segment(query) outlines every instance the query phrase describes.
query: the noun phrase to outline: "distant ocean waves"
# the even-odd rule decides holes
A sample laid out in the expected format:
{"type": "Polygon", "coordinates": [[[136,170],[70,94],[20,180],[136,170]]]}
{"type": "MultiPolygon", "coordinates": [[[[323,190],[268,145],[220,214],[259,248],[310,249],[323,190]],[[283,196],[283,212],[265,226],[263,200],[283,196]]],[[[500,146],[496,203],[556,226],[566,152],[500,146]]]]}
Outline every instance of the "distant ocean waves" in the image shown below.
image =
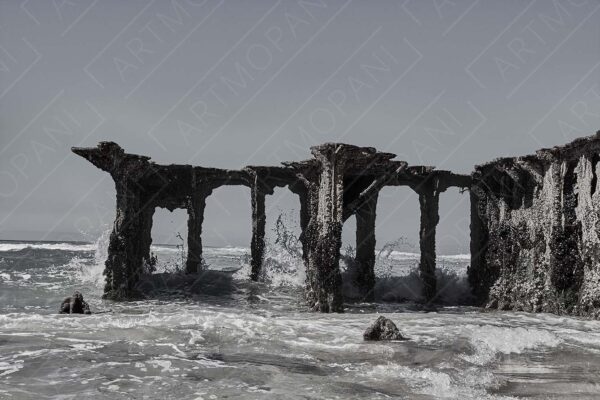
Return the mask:
{"type": "MultiPolygon", "coordinates": [[[[46,250],[54,250],[76,252],[95,252],[98,246],[94,243],[70,242],[52,242],[20,241],[0,241],[0,253],[5,252],[15,252],[29,249],[46,250]]],[[[204,252],[208,254],[213,254],[217,255],[222,254],[243,254],[249,251],[249,248],[239,247],[205,247],[204,252]]],[[[178,252],[181,250],[174,245],[166,245],[160,244],[151,246],[151,251],[168,252],[178,252]]]]}
{"type": "MultiPolygon", "coordinates": [[[[28,249],[49,250],[57,250],[75,252],[96,252],[98,248],[96,243],[72,242],[48,242],[26,241],[0,241],[0,253],[5,252],[14,252],[28,249]]],[[[204,247],[203,252],[207,255],[223,256],[242,255],[249,253],[250,249],[247,247],[204,247]]],[[[421,254],[417,253],[397,251],[393,251],[385,256],[392,259],[404,260],[419,259],[421,254]]],[[[467,261],[471,258],[469,254],[458,254],[454,255],[437,255],[438,259],[458,262],[463,261],[467,261]]],[[[175,245],[158,244],[151,246],[151,251],[162,252],[180,252],[181,250],[175,245]]]]}

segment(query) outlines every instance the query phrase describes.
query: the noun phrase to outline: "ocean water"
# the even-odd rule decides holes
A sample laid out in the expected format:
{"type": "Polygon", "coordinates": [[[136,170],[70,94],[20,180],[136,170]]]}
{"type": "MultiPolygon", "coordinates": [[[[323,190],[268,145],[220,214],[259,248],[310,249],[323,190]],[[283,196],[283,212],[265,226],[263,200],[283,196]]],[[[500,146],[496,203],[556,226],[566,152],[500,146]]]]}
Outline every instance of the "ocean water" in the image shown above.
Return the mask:
{"type": "Polygon", "coordinates": [[[297,252],[272,243],[268,245],[262,282],[248,283],[248,250],[243,248],[205,248],[205,256],[211,271],[189,287],[191,295],[169,290],[168,279],[162,272],[176,270],[181,263],[181,253],[177,247],[152,246],[159,259],[157,272],[148,283],[159,295],[151,300],[115,304],[101,299],[107,234],[94,243],[0,242],[0,399],[390,399],[600,399],[600,322],[553,315],[487,311],[459,304],[468,304],[469,292],[465,279],[468,256],[462,255],[439,257],[440,308],[427,312],[418,307],[419,283],[415,271],[418,255],[389,249],[378,253],[376,303],[349,303],[345,314],[319,314],[307,312],[302,300],[304,272],[297,252]],[[410,340],[401,342],[365,343],[361,333],[380,313],[392,319],[410,340]],[[82,292],[96,314],[89,316],[69,316],[56,314],[61,300],[77,289],[82,292]]]}

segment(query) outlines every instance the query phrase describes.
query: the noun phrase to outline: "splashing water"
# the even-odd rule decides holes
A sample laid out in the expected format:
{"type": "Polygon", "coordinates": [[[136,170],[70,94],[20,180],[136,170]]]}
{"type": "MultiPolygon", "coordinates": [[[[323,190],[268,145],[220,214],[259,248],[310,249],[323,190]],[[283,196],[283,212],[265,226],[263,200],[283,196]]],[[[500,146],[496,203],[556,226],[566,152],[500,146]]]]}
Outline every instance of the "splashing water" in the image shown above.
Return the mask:
{"type": "Polygon", "coordinates": [[[108,228],[103,231],[103,232],[96,240],[93,245],[93,250],[94,254],[92,263],[87,263],[75,256],[71,261],[77,267],[78,273],[78,280],[84,283],[90,284],[97,288],[102,288],[104,284],[104,278],[103,273],[105,266],[105,262],[108,257],[108,251],[110,236],[112,229],[108,228]]]}

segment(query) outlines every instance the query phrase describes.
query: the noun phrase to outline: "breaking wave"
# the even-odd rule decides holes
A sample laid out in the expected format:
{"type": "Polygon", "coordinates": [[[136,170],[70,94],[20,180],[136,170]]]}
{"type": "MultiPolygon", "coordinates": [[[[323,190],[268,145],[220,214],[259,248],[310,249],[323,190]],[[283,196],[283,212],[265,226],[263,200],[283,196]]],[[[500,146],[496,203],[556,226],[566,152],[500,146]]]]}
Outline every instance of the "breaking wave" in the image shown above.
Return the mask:
{"type": "Polygon", "coordinates": [[[0,244],[0,252],[14,252],[28,249],[51,250],[58,250],[76,252],[89,252],[95,250],[95,245],[87,243],[39,243],[17,242],[4,242],[0,244]]]}
{"type": "Polygon", "coordinates": [[[470,336],[471,344],[474,350],[474,354],[462,356],[464,359],[474,364],[480,365],[484,365],[494,360],[497,354],[520,354],[525,350],[545,348],[551,348],[559,345],[563,341],[557,335],[546,330],[532,328],[520,327],[511,328],[488,325],[481,326],[467,325],[463,329],[467,336],[470,336]]]}

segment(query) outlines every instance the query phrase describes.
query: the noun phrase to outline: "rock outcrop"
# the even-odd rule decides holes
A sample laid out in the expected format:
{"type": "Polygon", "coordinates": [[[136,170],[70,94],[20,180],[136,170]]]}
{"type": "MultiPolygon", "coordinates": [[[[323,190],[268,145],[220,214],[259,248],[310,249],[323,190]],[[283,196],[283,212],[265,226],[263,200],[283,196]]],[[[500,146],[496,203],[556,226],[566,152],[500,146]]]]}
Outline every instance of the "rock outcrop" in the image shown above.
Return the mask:
{"type": "Polygon", "coordinates": [[[363,334],[363,339],[366,341],[374,341],[397,340],[407,340],[401,333],[393,321],[381,315],[371,326],[369,326],[363,334]]]}
{"type": "Polygon", "coordinates": [[[59,314],[85,314],[89,315],[92,314],[88,303],[84,301],[83,296],[79,291],[75,291],[73,295],[64,299],[59,308],[59,314]]]}

